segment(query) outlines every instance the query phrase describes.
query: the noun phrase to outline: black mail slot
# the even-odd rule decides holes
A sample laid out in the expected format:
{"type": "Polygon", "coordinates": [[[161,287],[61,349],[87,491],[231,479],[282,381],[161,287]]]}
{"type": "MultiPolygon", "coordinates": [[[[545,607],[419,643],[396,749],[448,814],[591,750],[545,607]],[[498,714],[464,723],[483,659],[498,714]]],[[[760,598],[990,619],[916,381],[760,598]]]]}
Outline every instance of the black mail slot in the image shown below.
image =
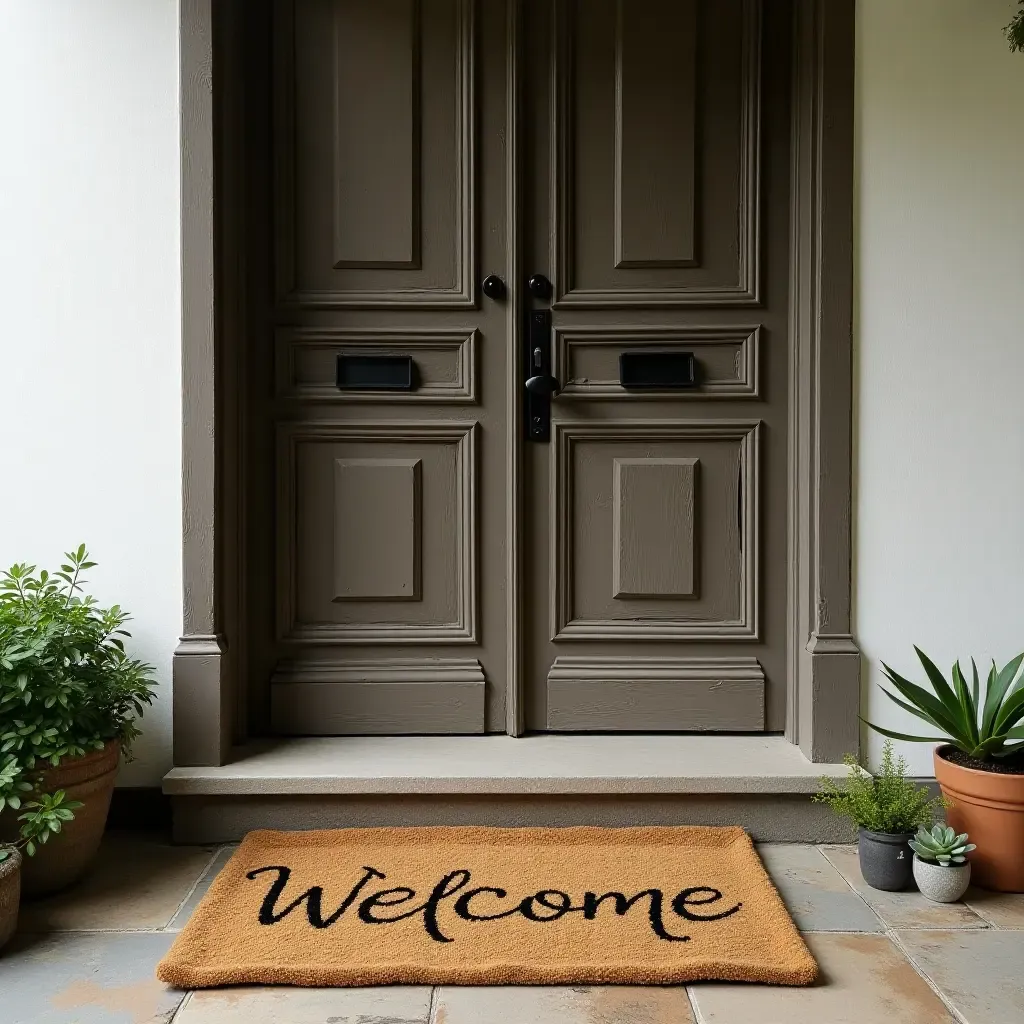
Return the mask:
{"type": "Polygon", "coordinates": [[[412,390],[417,386],[415,365],[411,356],[403,355],[353,355],[339,354],[337,358],[336,383],[338,388],[344,390],[412,390]]]}
{"type": "Polygon", "coordinates": [[[674,351],[635,351],[620,353],[620,384],[627,389],[678,389],[694,387],[696,383],[696,367],[692,352],[674,351]]]}

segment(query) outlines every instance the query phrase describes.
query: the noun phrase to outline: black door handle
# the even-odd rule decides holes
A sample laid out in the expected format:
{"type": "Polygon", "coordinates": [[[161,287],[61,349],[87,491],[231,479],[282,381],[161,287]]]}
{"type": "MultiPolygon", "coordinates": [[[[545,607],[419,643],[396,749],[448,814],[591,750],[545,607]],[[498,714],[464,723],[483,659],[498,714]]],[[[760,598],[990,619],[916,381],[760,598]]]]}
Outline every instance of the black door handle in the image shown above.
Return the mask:
{"type": "Polygon", "coordinates": [[[546,301],[550,299],[552,292],[552,286],[550,280],[542,274],[534,274],[529,279],[527,283],[528,290],[533,297],[542,301],[546,301]]]}
{"type": "Polygon", "coordinates": [[[527,379],[525,386],[528,391],[536,395],[550,396],[557,393],[560,389],[559,382],[553,376],[547,375],[537,375],[527,379]]]}
{"type": "Polygon", "coordinates": [[[492,274],[486,277],[481,284],[481,289],[484,295],[493,300],[500,300],[504,298],[506,290],[504,281],[497,275],[492,274]]]}
{"type": "Polygon", "coordinates": [[[551,342],[551,331],[552,315],[550,309],[531,310],[527,318],[528,331],[524,388],[525,392],[526,434],[528,439],[537,442],[546,442],[550,440],[551,428],[551,398],[561,389],[558,380],[552,375],[551,342]]]}

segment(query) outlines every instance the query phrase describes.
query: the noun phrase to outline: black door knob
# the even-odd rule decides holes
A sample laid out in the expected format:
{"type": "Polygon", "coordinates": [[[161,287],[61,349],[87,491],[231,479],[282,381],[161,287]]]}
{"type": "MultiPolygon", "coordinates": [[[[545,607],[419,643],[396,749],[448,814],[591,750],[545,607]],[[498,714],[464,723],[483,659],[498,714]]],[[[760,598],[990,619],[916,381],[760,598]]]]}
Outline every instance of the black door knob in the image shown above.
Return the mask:
{"type": "Polygon", "coordinates": [[[560,385],[556,378],[550,375],[537,375],[526,380],[525,387],[528,391],[534,394],[551,396],[560,390],[560,385]]]}
{"type": "Polygon", "coordinates": [[[542,274],[534,274],[529,279],[527,285],[529,292],[536,298],[542,300],[546,300],[550,299],[552,292],[552,286],[550,281],[542,274]]]}
{"type": "Polygon", "coordinates": [[[504,298],[506,290],[504,282],[499,276],[493,274],[486,277],[483,281],[481,287],[484,295],[493,300],[499,300],[504,298]]]}

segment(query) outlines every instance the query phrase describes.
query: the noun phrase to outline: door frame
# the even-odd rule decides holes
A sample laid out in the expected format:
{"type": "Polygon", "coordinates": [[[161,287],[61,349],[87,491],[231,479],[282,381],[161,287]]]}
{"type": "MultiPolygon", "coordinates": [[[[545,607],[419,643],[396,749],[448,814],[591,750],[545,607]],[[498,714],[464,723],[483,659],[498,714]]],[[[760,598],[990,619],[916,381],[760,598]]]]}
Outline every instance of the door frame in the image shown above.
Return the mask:
{"type": "MultiPolygon", "coordinates": [[[[794,0],[790,231],[790,395],[788,549],[789,555],[787,737],[812,761],[833,762],[860,747],[860,651],[851,633],[851,571],[854,32],[855,0],[794,0]]],[[[248,738],[241,597],[245,589],[241,406],[239,395],[241,338],[245,331],[241,215],[234,191],[222,187],[240,161],[243,108],[237,85],[244,47],[232,27],[239,7],[223,0],[179,0],[181,175],[183,630],[173,658],[173,758],[175,766],[215,766],[230,762],[232,747],[248,738]]],[[[515,735],[522,730],[521,658],[514,657],[506,731],[515,735]]],[[[510,482],[518,479],[521,431],[513,430],[508,456],[510,482]]],[[[518,231],[517,195],[509,195],[509,228],[518,231]]],[[[509,578],[514,584],[520,574],[518,552],[509,551],[509,578]]],[[[509,602],[509,624],[514,636],[519,602],[509,602]]],[[[511,514],[517,514],[521,498],[510,490],[511,514]]],[[[518,279],[519,267],[509,266],[510,279],[518,279]]]]}

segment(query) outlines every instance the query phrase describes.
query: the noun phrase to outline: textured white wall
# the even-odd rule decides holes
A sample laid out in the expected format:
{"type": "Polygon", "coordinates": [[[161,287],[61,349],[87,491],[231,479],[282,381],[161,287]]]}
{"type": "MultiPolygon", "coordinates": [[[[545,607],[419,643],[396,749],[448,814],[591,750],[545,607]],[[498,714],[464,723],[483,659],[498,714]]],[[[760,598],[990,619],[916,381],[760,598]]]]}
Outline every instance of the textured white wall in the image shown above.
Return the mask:
{"type": "MultiPolygon", "coordinates": [[[[1000,31],[1016,8],[1013,0],[858,0],[858,119],[856,499],[856,631],[868,663],[864,704],[869,718],[913,734],[922,723],[895,707],[877,691],[880,658],[907,674],[918,665],[911,645],[916,642],[945,669],[958,657],[1007,659],[1024,648],[1024,306],[1024,54],[1011,54],[1000,31]]],[[[915,772],[932,774],[929,748],[908,744],[903,748],[915,772]]],[[[870,733],[870,751],[877,760],[882,738],[870,733]]]]}
{"type": "Polygon", "coordinates": [[[135,614],[133,649],[158,667],[162,698],[147,716],[136,762],[122,771],[121,784],[156,785],[170,761],[170,661],[181,623],[180,454],[179,181],[177,90],[177,4],[173,0],[5,0],[0,3],[0,280],[4,313],[0,336],[0,396],[3,402],[3,440],[0,444],[0,563],[27,560],[54,566],[64,549],[85,540],[100,565],[91,572],[92,590],[103,603],[120,603],[135,614]]]}

